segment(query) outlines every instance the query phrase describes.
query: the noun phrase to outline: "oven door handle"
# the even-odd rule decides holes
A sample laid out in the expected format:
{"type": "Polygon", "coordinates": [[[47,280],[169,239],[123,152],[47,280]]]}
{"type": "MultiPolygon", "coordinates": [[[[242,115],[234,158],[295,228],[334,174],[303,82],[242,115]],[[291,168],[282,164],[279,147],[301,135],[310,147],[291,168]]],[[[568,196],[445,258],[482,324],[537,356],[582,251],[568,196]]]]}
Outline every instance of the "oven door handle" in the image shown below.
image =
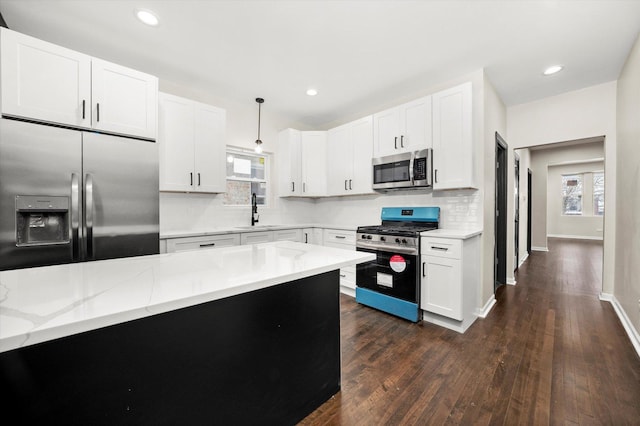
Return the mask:
{"type": "Polygon", "coordinates": [[[360,246],[356,245],[356,251],[360,250],[363,251],[376,252],[395,253],[411,255],[418,255],[419,253],[417,248],[407,247],[391,247],[381,246],[373,244],[368,245],[362,245],[360,246]]]}

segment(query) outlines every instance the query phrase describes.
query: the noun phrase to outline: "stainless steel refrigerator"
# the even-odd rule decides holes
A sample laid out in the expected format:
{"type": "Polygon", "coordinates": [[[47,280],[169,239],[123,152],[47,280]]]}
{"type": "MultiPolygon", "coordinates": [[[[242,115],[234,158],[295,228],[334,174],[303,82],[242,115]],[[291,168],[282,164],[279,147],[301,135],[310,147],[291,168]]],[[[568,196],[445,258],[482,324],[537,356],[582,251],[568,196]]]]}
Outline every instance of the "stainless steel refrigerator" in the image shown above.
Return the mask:
{"type": "Polygon", "coordinates": [[[159,209],[158,146],[154,142],[0,118],[0,270],[152,254],[159,253],[159,209]]]}

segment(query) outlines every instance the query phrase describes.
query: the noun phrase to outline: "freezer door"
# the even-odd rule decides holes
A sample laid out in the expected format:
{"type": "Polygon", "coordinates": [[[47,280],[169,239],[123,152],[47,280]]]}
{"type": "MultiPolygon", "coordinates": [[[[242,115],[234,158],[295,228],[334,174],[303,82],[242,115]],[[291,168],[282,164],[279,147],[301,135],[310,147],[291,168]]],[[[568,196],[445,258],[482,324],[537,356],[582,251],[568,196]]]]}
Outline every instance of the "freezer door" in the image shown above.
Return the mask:
{"type": "Polygon", "coordinates": [[[158,148],[155,142],[84,132],[83,137],[83,187],[85,211],[83,216],[85,249],[87,260],[97,260],[159,253],[159,197],[158,148]]]}
{"type": "Polygon", "coordinates": [[[0,118],[0,270],[68,263],[79,258],[78,229],[82,194],[80,190],[81,168],[81,133],[66,129],[0,118]]]}

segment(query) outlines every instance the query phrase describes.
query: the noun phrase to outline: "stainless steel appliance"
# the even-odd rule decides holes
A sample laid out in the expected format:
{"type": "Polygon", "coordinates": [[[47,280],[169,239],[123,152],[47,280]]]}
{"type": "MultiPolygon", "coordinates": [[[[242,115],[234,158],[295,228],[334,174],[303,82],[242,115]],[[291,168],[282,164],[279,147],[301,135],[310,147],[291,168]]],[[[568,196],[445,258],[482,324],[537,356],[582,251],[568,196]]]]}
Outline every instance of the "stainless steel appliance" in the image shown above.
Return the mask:
{"type": "Polygon", "coordinates": [[[158,147],[152,142],[2,118],[0,122],[0,270],[159,253],[158,147]]]}
{"type": "Polygon", "coordinates": [[[377,190],[405,189],[431,187],[432,183],[433,168],[432,153],[432,149],[425,149],[423,150],[414,151],[388,156],[375,158],[372,160],[373,174],[373,180],[372,189],[377,190]]]}
{"type": "Polygon", "coordinates": [[[440,207],[388,207],[381,210],[382,225],[373,226],[362,226],[357,228],[356,249],[376,254],[376,260],[356,265],[356,301],[414,322],[419,321],[420,279],[420,232],[439,228],[440,207]]]}

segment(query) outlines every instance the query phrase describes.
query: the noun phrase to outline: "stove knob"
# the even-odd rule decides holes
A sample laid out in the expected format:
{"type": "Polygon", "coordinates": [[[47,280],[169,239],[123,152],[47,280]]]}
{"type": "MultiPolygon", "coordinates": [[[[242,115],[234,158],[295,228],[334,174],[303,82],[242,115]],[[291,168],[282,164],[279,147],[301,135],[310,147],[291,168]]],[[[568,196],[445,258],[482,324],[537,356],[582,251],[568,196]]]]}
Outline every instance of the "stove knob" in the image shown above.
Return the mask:
{"type": "Polygon", "coordinates": [[[406,239],[402,239],[402,243],[405,244],[407,244],[407,240],[406,239]]]}
{"type": "Polygon", "coordinates": [[[383,236],[381,236],[380,239],[380,241],[386,241],[386,238],[383,236]]]}
{"type": "Polygon", "coordinates": [[[367,236],[363,234],[361,237],[362,239],[366,239],[367,237],[367,236]]]}
{"type": "Polygon", "coordinates": [[[372,238],[372,236],[371,235],[367,235],[367,239],[371,240],[372,238]]]}
{"type": "Polygon", "coordinates": [[[398,238],[396,238],[395,241],[396,243],[400,243],[400,239],[398,238]]]}

